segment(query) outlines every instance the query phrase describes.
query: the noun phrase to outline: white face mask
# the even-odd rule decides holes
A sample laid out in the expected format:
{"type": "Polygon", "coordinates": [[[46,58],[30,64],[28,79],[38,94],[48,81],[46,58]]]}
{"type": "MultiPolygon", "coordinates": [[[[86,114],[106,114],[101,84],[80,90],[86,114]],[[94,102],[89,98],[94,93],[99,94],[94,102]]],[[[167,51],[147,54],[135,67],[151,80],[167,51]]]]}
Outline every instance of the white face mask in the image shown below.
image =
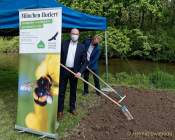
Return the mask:
{"type": "Polygon", "coordinates": [[[74,42],[78,41],[79,37],[79,35],[77,35],[71,34],[71,40],[74,42]]]}

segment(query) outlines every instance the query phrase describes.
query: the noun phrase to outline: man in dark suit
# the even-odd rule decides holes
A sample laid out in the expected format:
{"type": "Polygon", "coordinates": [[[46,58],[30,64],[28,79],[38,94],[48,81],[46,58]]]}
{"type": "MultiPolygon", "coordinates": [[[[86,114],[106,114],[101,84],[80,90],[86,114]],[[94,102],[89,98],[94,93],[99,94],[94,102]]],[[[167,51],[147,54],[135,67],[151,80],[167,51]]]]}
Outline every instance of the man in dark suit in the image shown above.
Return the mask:
{"type": "Polygon", "coordinates": [[[76,76],[75,76],[63,68],[61,66],[60,71],[60,80],[59,89],[58,108],[58,118],[63,118],[64,102],[65,95],[67,83],[68,83],[69,80],[70,86],[70,97],[69,101],[70,109],[70,113],[73,115],[77,115],[76,108],[76,93],[77,87],[78,77],[81,77],[82,74],[86,68],[88,63],[87,58],[86,50],[84,45],[78,43],[79,34],[79,30],[77,29],[72,29],[70,34],[71,40],[64,41],[61,46],[61,63],[76,73],[76,76]]]}
{"type": "MultiPolygon", "coordinates": [[[[99,73],[98,64],[98,60],[100,56],[99,41],[100,43],[101,38],[98,36],[94,36],[93,38],[85,40],[83,44],[84,44],[86,49],[87,55],[87,60],[89,61],[88,68],[90,68],[94,73],[98,75],[99,73]]],[[[100,86],[99,79],[93,75],[94,83],[96,88],[100,89],[100,86]]],[[[84,84],[84,90],[83,95],[88,95],[89,92],[88,87],[88,86],[85,82],[84,84]]],[[[89,71],[86,69],[84,73],[84,79],[88,81],[89,77],[89,71]]],[[[96,91],[96,94],[99,95],[100,95],[100,93],[96,91]]]]}

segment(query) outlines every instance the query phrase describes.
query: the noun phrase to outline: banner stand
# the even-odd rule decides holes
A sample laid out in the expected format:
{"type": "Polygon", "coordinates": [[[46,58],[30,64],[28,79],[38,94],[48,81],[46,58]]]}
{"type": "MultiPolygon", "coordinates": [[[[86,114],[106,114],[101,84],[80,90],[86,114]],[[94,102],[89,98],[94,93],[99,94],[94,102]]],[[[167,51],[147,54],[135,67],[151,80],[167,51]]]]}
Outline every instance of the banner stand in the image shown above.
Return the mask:
{"type": "Polygon", "coordinates": [[[15,125],[15,129],[18,130],[23,131],[21,132],[26,132],[39,135],[43,137],[42,138],[46,137],[56,139],[58,139],[58,134],[53,134],[39,131],[35,131],[29,128],[18,126],[20,125],[15,125]]]}
{"type": "Polygon", "coordinates": [[[58,128],[57,117],[58,94],[59,88],[60,59],[61,55],[61,45],[62,23],[62,7],[56,7],[54,8],[28,9],[19,10],[19,30],[20,28],[19,41],[20,46],[19,49],[19,67],[18,90],[18,95],[17,116],[16,120],[15,129],[22,133],[27,132],[38,135],[40,139],[46,137],[54,139],[58,139],[58,135],[56,129],[58,128]]]}

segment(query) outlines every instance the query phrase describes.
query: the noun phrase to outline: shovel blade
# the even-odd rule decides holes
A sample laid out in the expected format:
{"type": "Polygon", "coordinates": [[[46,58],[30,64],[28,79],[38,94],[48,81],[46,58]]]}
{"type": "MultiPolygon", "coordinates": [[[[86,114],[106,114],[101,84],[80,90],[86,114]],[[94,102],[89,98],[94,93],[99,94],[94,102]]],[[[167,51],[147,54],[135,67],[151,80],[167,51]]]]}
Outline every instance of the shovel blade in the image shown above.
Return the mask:
{"type": "Polygon", "coordinates": [[[122,106],[121,111],[122,109],[123,114],[126,116],[127,120],[133,120],[134,119],[130,112],[129,111],[126,106],[122,106]]]}

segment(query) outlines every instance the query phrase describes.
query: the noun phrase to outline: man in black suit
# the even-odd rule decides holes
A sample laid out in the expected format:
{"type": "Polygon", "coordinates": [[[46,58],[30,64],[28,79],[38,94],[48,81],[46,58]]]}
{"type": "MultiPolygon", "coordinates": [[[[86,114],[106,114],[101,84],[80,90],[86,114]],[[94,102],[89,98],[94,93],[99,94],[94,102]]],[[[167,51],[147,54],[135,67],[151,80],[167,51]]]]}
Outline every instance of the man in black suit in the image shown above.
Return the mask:
{"type": "Polygon", "coordinates": [[[72,29],[70,34],[71,40],[64,41],[61,46],[61,63],[76,73],[76,76],[75,76],[63,68],[61,66],[60,71],[60,80],[59,89],[58,108],[58,119],[61,118],[63,118],[64,102],[65,95],[67,83],[68,83],[69,80],[70,86],[70,97],[69,101],[70,109],[70,113],[73,115],[77,115],[76,108],[76,93],[77,87],[78,77],[81,77],[82,74],[86,68],[88,63],[87,58],[86,50],[84,45],[78,43],[79,34],[79,30],[77,29],[72,29]]]}

